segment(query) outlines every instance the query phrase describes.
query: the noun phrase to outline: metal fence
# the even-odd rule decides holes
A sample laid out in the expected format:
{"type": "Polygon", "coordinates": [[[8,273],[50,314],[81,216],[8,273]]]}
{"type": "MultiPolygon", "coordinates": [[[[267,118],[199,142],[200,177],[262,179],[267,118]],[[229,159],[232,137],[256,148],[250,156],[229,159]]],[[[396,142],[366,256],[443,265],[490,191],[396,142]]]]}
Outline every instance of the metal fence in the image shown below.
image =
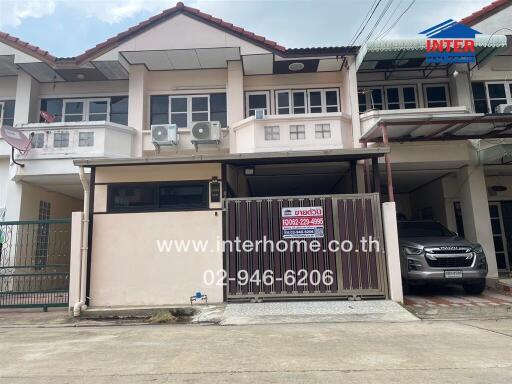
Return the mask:
{"type": "Polygon", "coordinates": [[[293,250],[289,247],[282,251],[275,249],[266,250],[262,247],[247,251],[233,247],[225,251],[227,274],[227,300],[242,300],[257,297],[263,298],[318,297],[342,297],[385,298],[388,293],[379,194],[356,194],[352,195],[337,195],[261,198],[234,198],[225,200],[226,214],[226,229],[227,239],[233,242],[237,239],[242,243],[248,240],[254,242],[265,238],[275,243],[282,242],[290,243],[291,239],[284,239],[281,226],[282,210],[291,207],[323,207],[324,234],[319,239],[301,239],[308,244],[313,240],[320,241],[320,249],[315,251],[308,248],[304,250],[293,250]],[[239,276],[262,276],[267,270],[272,277],[270,284],[264,284],[262,279],[256,278],[255,283],[242,281],[239,276]],[[347,241],[354,245],[354,250],[331,250],[328,244],[333,241],[342,244],[347,241]],[[377,249],[360,249],[362,239],[372,239],[380,245],[377,249]],[[321,278],[316,285],[312,276],[323,276],[326,271],[331,272],[332,279],[327,286],[321,278]],[[298,278],[301,272],[306,278],[301,286],[298,278]]]}
{"type": "Polygon", "coordinates": [[[0,307],[44,307],[68,306],[69,270],[71,231],[71,220],[35,220],[33,221],[22,221],[0,222],[0,307]]]}

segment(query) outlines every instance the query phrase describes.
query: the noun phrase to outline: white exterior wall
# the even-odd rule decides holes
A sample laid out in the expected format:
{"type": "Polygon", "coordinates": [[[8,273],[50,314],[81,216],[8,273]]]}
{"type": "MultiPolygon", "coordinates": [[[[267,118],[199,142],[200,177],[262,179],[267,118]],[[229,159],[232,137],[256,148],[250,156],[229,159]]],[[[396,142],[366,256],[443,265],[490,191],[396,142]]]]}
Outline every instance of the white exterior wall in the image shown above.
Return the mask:
{"type": "Polygon", "coordinates": [[[492,15],[476,24],[471,26],[473,28],[484,34],[490,35],[497,34],[510,34],[510,31],[502,30],[503,27],[512,28],[512,6],[508,6],[508,7],[492,15]]]}

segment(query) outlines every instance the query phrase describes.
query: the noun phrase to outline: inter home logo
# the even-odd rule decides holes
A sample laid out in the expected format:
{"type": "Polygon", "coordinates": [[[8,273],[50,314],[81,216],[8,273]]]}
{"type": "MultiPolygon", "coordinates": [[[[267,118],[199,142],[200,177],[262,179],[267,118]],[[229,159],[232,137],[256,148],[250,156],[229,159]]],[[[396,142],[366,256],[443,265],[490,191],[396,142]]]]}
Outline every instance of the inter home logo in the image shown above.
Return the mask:
{"type": "Polygon", "coordinates": [[[451,19],[425,30],[419,33],[427,36],[426,45],[426,63],[446,64],[459,63],[473,63],[476,61],[475,54],[475,35],[481,33],[465,25],[451,19]]]}

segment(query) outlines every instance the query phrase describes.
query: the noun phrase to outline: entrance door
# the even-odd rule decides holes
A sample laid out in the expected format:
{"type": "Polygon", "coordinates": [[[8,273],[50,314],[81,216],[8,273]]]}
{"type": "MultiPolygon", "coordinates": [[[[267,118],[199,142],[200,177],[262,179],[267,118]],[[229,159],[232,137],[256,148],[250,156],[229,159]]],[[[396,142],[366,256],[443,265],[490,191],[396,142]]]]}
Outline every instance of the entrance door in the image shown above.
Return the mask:
{"type": "MultiPolygon", "coordinates": [[[[504,224],[502,208],[502,202],[490,202],[489,207],[490,217],[494,243],[498,272],[508,272],[510,269],[508,253],[506,232],[504,224]]],[[[512,210],[509,211],[512,215],[512,210]]],[[[508,218],[512,220],[512,217],[508,218]]]]}
{"type": "Polygon", "coordinates": [[[226,232],[229,243],[225,253],[227,274],[227,300],[246,299],[257,297],[279,298],[302,297],[323,297],[327,296],[348,297],[352,296],[383,298],[387,296],[387,278],[385,266],[379,196],[375,194],[258,198],[238,198],[226,199],[226,232]],[[313,210],[316,217],[305,217],[305,229],[300,220],[288,222],[288,216],[283,221],[283,213],[298,212],[292,208],[305,208],[299,212],[309,212],[308,208],[321,208],[313,210]],[[253,244],[252,249],[237,247],[235,243],[241,244],[253,244]],[[258,248],[253,245],[259,240],[267,242],[258,248]],[[284,228],[292,224],[297,227],[288,231],[284,228]],[[315,237],[306,237],[313,232],[315,237]],[[296,235],[295,228],[300,234],[296,235]]]}

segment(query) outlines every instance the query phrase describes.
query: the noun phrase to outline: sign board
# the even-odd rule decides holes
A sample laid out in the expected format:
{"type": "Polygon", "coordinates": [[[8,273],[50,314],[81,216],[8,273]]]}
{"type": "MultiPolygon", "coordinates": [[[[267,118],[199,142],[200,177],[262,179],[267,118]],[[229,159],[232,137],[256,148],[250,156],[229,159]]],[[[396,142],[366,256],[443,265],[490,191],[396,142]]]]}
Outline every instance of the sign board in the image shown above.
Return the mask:
{"type": "Polygon", "coordinates": [[[323,207],[283,207],[281,211],[282,215],[282,219],[281,223],[282,227],[282,233],[283,239],[304,238],[324,238],[324,216],[323,207]]]}

